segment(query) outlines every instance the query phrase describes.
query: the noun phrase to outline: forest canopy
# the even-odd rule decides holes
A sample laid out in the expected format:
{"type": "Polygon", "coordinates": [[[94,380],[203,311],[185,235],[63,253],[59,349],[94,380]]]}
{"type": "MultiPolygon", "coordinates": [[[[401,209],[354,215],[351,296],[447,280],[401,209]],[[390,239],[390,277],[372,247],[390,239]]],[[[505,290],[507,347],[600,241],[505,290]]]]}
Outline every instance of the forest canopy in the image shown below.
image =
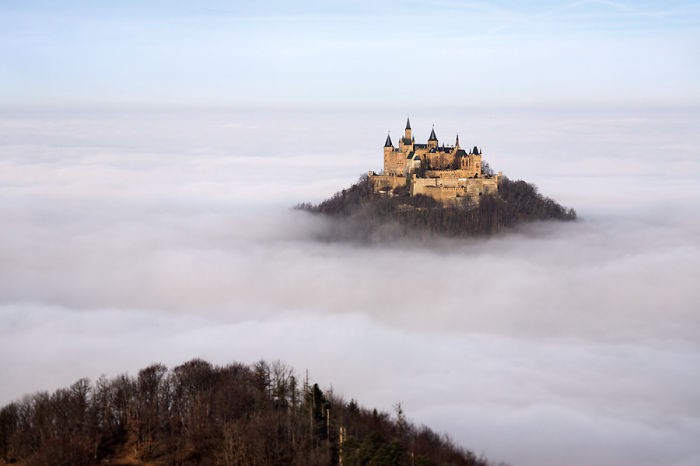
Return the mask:
{"type": "Polygon", "coordinates": [[[170,369],[158,363],[145,368],[134,377],[121,375],[110,380],[103,377],[92,383],[85,378],[52,393],[39,392],[0,409],[0,464],[73,465],[119,464],[124,465],[165,464],[172,465],[336,465],[353,466],[358,465],[443,465],[488,466],[489,462],[453,444],[448,437],[408,421],[399,403],[393,415],[363,408],[354,400],[347,401],[306,378],[300,381],[292,368],[279,362],[215,366],[198,358],[170,369]]]}

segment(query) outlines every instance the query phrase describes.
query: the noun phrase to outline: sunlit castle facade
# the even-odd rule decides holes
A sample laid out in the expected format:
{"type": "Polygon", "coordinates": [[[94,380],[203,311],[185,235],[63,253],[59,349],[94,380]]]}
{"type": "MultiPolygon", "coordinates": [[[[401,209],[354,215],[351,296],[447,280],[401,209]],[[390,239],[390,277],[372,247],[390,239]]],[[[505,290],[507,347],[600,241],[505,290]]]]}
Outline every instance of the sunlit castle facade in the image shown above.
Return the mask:
{"type": "Polygon", "coordinates": [[[482,173],[482,153],[476,146],[468,151],[461,148],[458,134],[454,146],[440,145],[433,128],[426,144],[416,144],[409,119],[407,119],[404,135],[399,140],[399,147],[394,147],[390,135],[387,135],[383,151],[383,171],[379,174],[370,171],[369,176],[376,191],[392,196],[394,189],[407,186],[411,195],[424,194],[446,204],[478,203],[479,196],[497,193],[501,173],[494,175],[482,173]]]}

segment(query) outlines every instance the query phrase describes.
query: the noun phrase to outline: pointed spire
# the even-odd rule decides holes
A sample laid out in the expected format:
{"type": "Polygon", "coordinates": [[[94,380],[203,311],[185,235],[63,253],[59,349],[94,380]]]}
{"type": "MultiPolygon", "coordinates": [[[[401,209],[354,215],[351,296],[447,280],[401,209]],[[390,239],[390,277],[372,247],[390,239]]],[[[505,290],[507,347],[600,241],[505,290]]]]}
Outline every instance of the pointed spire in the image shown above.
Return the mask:
{"type": "Polygon", "coordinates": [[[393,146],[392,142],[390,138],[390,134],[388,134],[387,137],[384,147],[393,147],[393,146]]]}
{"type": "Polygon", "coordinates": [[[410,124],[410,120],[407,116],[407,121],[405,129],[410,130],[411,128],[410,124]]]}
{"type": "Polygon", "coordinates": [[[431,141],[437,141],[437,138],[434,131],[434,124],[433,127],[431,131],[430,136],[428,140],[431,141]]]}
{"type": "Polygon", "coordinates": [[[460,148],[459,141],[459,136],[457,132],[456,138],[456,142],[455,146],[456,148],[460,148]]]}

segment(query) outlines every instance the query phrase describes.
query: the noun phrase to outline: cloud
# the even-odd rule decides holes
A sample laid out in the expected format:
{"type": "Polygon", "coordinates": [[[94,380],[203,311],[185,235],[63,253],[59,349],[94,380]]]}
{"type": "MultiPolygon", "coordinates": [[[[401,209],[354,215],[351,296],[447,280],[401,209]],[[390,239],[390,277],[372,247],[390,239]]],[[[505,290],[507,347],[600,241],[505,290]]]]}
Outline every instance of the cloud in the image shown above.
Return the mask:
{"type": "MultiPolygon", "coordinates": [[[[170,114],[139,113],[3,115],[0,137],[0,371],[0,403],[34,390],[52,389],[81,377],[132,371],[157,360],[171,365],[196,356],[223,363],[233,360],[282,359],[346,396],[384,409],[401,400],[411,418],[446,431],[462,445],[515,464],[694,464],[698,461],[700,332],[696,272],[700,263],[699,169],[695,157],[697,112],[687,110],[549,111],[487,109],[447,114],[436,128],[441,137],[459,130],[489,141],[488,161],[511,176],[536,182],[544,193],[578,209],[583,220],[570,224],[533,224],[509,235],[463,241],[433,238],[366,245],[318,241],[331,227],[327,220],[289,209],[296,201],[321,199],[377,164],[385,126],[394,112],[195,111],[170,114]]],[[[432,121],[419,113],[411,118],[418,139],[432,121]]]]}

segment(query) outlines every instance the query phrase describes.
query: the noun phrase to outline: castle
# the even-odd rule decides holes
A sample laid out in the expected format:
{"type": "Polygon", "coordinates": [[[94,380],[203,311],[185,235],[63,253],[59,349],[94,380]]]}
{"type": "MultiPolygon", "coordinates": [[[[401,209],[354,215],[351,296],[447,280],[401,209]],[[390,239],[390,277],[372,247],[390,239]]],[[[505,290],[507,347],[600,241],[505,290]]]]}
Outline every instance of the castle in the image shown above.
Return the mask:
{"type": "Polygon", "coordinates": [[[454,146],[440,145],[433,128],[426,144],[416,144],[413,136],[409,118],[407,120],[404,135],[399,141],[399,148],[394,147],[389,134],[384,145],[383,171],[379,174],[369,171],[368,176],[376,192],[392,195],[396,188],[408,187],[410,195],[425,195],[445,204],[473,204],[478,202],[479,196],[497,193],[501,173],[494,175],[482,173],[482,153],[476,146],[468,152],[460,147],[458,134],[454,146]]]}

